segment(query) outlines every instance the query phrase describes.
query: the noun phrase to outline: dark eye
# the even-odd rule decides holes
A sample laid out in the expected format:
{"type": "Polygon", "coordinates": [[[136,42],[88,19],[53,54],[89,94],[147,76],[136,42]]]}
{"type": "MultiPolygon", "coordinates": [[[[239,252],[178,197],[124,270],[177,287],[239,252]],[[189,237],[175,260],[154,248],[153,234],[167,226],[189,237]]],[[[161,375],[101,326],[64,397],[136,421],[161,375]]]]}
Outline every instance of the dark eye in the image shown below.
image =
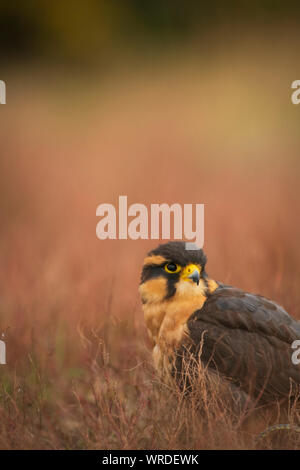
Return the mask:
{"type": "Polygon", "coordinates": [[[175,273],[179,272],[181,268],[178,264],[173,263],[169,263],[164,266],[165,271],[169,273],[175,273]]]}

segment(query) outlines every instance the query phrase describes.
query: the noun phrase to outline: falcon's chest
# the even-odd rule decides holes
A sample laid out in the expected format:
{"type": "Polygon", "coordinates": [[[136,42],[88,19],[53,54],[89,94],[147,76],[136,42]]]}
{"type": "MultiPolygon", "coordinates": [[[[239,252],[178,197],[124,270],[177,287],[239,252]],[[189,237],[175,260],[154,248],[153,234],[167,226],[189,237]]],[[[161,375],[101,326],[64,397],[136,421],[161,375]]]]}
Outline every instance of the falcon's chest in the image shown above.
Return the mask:
{"type": "Polygon", "coordinates": [[[161,373],[169,375],[177,350],[184,342],[189,340],[189,333],[187,325],[188,320],[196,310],[201,309],[207,299],[207,295],[211,294],[219,285],[214,281],[210,279],[205,283],[201,283],[197,286],[186,282],[180,283],[177,287],[175,295],[168,299],[159,301],[154,297],[150,297],[150,301],[145,302],[143,306],[145,321],[149,335],[153,345],[153,358],[156,369],[161,373]]]}
{"type": "Polygon", "coordinates": [[[169,373],[175,356],[176,351],[183,342],[188,339],[187,321],[196,310],[201,309],[207,297],[203,294],[187,298],[183,296],[174,296],[173,300],[168,300],[163,302],[146,304],[143,306],[144,310],[144,315],[148,333],[153,343],[153,351],[152,353],[155,367],[161,373],[169,373]]]}

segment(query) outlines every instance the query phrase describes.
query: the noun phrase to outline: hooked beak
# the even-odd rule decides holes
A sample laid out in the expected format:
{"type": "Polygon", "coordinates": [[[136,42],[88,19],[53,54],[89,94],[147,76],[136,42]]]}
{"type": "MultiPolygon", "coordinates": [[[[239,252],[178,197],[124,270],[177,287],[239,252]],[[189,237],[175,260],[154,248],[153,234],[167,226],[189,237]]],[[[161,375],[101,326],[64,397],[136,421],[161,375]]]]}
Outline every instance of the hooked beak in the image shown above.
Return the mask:
{"type": "Polygon", "coordinates": [[[200,275],[199,271],[196,269],[187,277],[192,280],[192,281],[197,283],[197,285],[199,285],[200,275]]]}
{"type": "Polygon", "coordinates": [[[198,266],[193,264],[186,266],[183,270],[181,275],[182,279],[191,281],[197,283],[197,285],[199,285],[200,277],[200,270],[198,266]]]}

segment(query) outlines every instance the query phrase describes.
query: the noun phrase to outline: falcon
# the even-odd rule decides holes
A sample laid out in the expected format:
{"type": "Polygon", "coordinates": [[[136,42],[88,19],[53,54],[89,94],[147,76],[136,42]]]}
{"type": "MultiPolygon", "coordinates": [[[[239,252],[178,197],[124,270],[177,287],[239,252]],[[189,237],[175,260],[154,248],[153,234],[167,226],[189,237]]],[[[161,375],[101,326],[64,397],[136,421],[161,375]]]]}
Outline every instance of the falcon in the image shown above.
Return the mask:
{"type": "Polygon", "coordinates": [[[300,323],[294,319],[278,304],[260,295],[255,295],[234,287],[225,285],[210,278],[206,271],[206,256],[202,249],[185,250],[185,242],[168,242],[149,252],[144,261],[139,289],[143,306],[145,322],[153,347],[152,353],[154,364],[163,380],[174,380],[182,369],[182,363],[188,352],[194,363],[203,365],[208,373],[215,374],[231,386],[260,404],[267,404],[298,397],[300,389],[300,366],[292,362],[292,343],[300,338],[300,323]]]}

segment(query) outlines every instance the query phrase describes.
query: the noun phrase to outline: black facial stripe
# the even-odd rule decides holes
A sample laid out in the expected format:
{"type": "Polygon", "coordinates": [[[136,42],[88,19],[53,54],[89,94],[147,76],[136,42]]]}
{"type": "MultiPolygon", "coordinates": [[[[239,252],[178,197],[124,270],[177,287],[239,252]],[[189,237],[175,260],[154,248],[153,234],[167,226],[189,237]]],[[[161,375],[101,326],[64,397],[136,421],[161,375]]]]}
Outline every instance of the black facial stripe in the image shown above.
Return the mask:
{"type": "Polygon", "coordinates": [[[154,265],[156,264],[151,265],[147,265],[143,268],[141,276],[141,283],[143,283],[150,279],[162,276],[163,274],[166,278],[167,277],[167,273],[165,272],[163,268],[165,264],[165,263],[161,265],[154,265]]]}
{"type": "Polygon", "coordinates": [[[179,278],[179,273],[176,273],[178,274],[168,276],[167,287],[168,292],[166,297],[164,298],[166,299],[171,298],[176,292],[176,283],[178,282],[179,278]]]}
{"type": "Polygon", "coordinates": [[[176,284],[178,281],[180,276],[180,272],[176,273],[169,273],[165,271],[164,267],[166,263],[161,264],[163,265],[146,265],[143,269],[141,277],[141,284],[148,281],[148,280],[153,279],[160,277],[164,277],[167,281],[167,294],[165,298],[166,299],[171,297],[175,294],[176,290],[176,284]]]}

